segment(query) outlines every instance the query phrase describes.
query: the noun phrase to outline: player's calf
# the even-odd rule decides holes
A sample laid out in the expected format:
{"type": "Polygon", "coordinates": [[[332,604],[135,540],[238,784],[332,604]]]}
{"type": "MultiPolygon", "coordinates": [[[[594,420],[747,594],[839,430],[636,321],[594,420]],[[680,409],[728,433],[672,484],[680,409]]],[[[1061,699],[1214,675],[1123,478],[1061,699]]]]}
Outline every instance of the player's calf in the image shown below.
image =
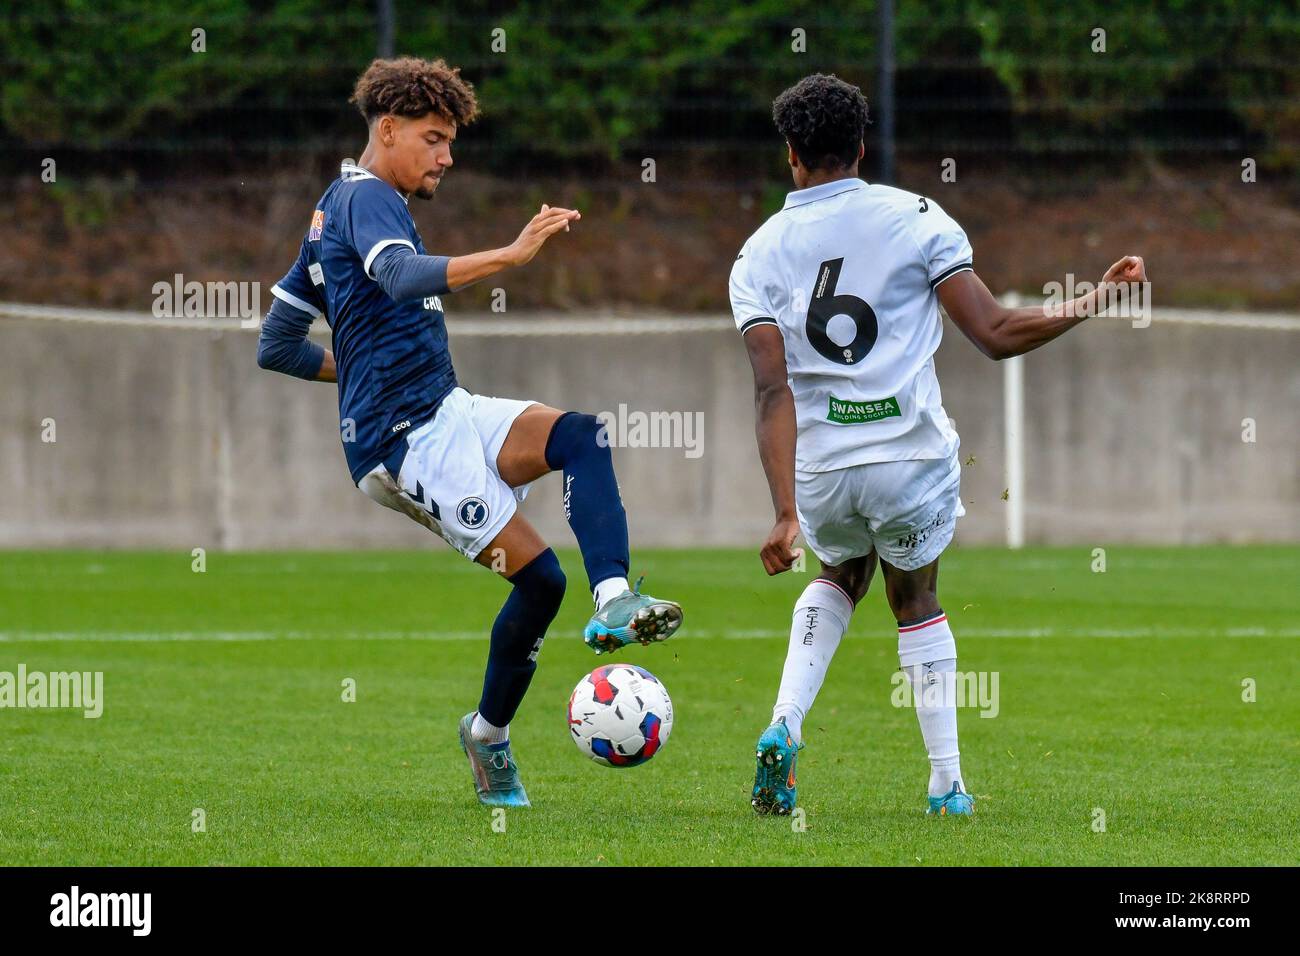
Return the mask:
{"type": "Polygon", "coordinates": [[[627,576],[630,563],[626,515],[620,496],[608,439],[603,427],[594,416],[567,411],[554,423],[545,448],[546,462],[551,469],[563,472],[562,503],[565,515],[579,544],[592,593],[605,582],[619,583],[618,591],[627,590],[627,576]]]}
{"type": "Polygon", "coordinates": [[[619,493],[607,431],[596,417],[568,411],[554,422],[545,451],[548,466],[563,473],[563,504],[565,516],[577,538],[597,610],[584,631],[584,641],[600,654],[634,642],[646,644],[665,640],[677,630],[683,620],[680,604],[640,594],[640,582],[630,588],[627,576],[630,564],[626,515],[619,493]]]}
{"type": "Polygon", "coordinates": [[[487,669],[479,712],[492,724],[505,727],[521,702],[537,666],[536,662],[547,630],[560,608],[566,588],[566,580],[555,553],[549,547],[508,579],[514,587],[495,620],[492,630],[487,669]]]}
{"type": "Polygon", "coordinates": [[[482,695],[478,710],[462,719],[459,729],[460,742],[468,760],[480,802],[493,806],[530,806],[509,742],[509,725],[530,684],[545,634],[561,605],[566,587],[565,576],[553,551],[548,548],[507,579],[514,586],[493,626],[482,695]]]}

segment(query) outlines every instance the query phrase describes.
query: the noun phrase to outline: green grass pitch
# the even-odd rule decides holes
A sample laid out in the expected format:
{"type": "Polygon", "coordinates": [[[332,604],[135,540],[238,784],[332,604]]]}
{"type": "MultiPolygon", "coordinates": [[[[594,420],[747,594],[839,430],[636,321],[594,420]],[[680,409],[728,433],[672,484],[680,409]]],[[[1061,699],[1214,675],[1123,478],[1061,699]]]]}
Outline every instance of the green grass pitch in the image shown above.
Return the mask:
{"type": "Polygon", "coordinates": [[[1106,573],[1094,573],[1091,549],[953,550],[944,558],[940,594],[959,642],[958,670],[999,673],[998,716],[959,715],[964,772],[978,805],[974,819],[929,819],[922,814],[928,769],[914,713],[890,705],[897,639],[877,584],[857,613],[808,724],[800,769],[801,833],[785,818],[756,818],[748,804],[755,738],[767,722],[780,673],[792,603],[809,574],[768,579],[751,551],[642,551],[633,558],[651,593],[681,600],[686,624],[670,643],[620,653],[658,674],[674,697],[677,724],[664,750],[645,767],[613,771],[583,759],[567,735],[564,710],[572,685],[598,662],[578,637],[590,608],[576,552],[562,553],[571,588],[511,735],[534,809],[508,811],[503,833],[477,801],[455,733],[457,719],[477,704],[488,629],[506,590],[492,575],[448,552],[209,554],[205,573],[192,572],[190,553],[0,553],[0,671],[104,671],[105,710],[98,720],[67,710],[0,709],[0,862],[7,864],[887,864],[1169,865],[1296,864],[1300,859],[1293,784],[1300,761],[1300,548],[1115,549],[1108,549],[1106,573]],[[356,702],[342,701],[344,679],[356,680],[356,702]],[[192,832],[194,810],[204,810],[206,832],[192,832]]]}

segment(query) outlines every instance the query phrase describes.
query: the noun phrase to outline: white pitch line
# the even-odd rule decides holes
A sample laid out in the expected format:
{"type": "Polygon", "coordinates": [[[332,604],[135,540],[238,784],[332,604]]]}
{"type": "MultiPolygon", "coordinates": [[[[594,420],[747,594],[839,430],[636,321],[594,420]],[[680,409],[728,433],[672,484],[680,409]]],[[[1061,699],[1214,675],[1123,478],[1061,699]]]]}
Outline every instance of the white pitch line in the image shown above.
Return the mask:
{"type": "MultiPolygon", "coordinates": [[[[304,631],[122,631],[0,631],[0,643],[55,643],[64,642],[119,643],[326,641],[487,641],[488,632],[448,631],[308,632],[304,631]]],[[[1295,638],[1300,636],[1300,629],[1247,628],[1211,629],[1155,629],[1151,628],[1070,630],[1049,628],[1015,629],[975,629],[958,627],[957,634],[963,638],[1062,639],[1295,638]]],[[[788,630],[752,629],[723,632],[692,632],[688,637],[693,640],[719,639],[730,640],[787,640],[788,630]]],[[[848,639],[895,639],[895,632],[883,630],[869,634],[850,634],[848,639]]]]}
{"type": "Polygon", "coordinates": [[[0,631],[0,643],[30,643],[81,642],[104,643],[230,642],[302,641],[311,640],[380,641],[386,640],[439,641],[487,640],[487,632],[308,632],[284,631],[170,631],[148,632],[70,631],[0,631]]]}

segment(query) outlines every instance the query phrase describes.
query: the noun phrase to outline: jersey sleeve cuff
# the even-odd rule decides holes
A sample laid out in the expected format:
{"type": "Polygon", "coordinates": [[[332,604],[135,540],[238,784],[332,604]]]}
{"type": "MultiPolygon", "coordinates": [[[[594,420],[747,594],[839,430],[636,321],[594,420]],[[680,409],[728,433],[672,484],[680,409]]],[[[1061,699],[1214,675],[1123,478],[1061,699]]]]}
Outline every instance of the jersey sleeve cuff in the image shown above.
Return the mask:
{"type": "Polygon", "coordinates": [[[291,306],[309,315],[314,319],[321,317],[322,313],[317,307],[295,296],[276,285],[271,290],[273,296],[291,306]]]}
{"type": "Polygon", "coordinates": [[[933,289],[947,279],[963,271],[973,271],[973,264],[969,261],[965,261],[954,265],[944,270],[929,280],[933,289]]]}
{"type": "Polygon", "coordinates": [[[374,244],[364,258],[363,267],[365,274],[372,279],[374,278],[371,268],[376,258],[382,250],[390,246],[397,245],[404,245],[410,248],[414,252],[414,246],[409,240],[403,239],[385,239],[374,244]]]}
{"type": "Polygon", "coordinates": [[[757,316],[743,321],[738,326],[739,331],[742,335],[754,328],[764,325],[779,326],[774,318],[766,316],[757,316]]]}

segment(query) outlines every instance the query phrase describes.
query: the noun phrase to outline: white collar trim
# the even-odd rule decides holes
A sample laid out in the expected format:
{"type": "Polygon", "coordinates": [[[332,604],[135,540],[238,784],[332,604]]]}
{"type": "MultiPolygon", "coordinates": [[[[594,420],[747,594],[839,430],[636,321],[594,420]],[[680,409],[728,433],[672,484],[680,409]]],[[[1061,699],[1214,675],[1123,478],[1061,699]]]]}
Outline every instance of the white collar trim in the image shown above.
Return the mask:
{"type": "MultiPolygon", "coordinates": [[[[380,179],[367,169],[355,163],[350,163],[345,161],[340,164],[340,177],[347,182],[352,182],[370,179],[380,179]]],[[[409,198],[394,189],[404,203],[409,204],[409,198]]]]}

